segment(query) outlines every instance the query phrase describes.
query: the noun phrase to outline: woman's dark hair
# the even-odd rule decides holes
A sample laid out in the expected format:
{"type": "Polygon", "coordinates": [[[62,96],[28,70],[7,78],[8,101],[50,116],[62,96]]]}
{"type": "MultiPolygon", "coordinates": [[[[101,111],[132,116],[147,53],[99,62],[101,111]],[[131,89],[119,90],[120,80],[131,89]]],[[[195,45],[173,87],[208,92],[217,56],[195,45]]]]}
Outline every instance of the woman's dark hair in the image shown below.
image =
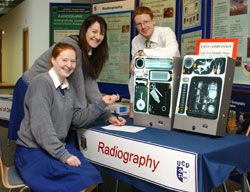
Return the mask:
{"type": "Polygon", "coordinates": [[[108,58],[109,54],[108,52],[107,37],[106,30],[107,32],[107,25],[105,21],[102,17],[95,15],[91,15],[85,19],[81,26],[79,34],[79,45],[82,51],[82,54],[83,66],[85,70],[92,78],[96,80],[99,76],[105,63],[108,58]],[[92,49],[92,54],[90,57],[88,54],[89,46],[86,39],[86,33],[88,29],[93,23],[98,22],[100,25],[101,33],[105,34],[104,35],[103,41],[101,43],[98,47],[92,49]]]}

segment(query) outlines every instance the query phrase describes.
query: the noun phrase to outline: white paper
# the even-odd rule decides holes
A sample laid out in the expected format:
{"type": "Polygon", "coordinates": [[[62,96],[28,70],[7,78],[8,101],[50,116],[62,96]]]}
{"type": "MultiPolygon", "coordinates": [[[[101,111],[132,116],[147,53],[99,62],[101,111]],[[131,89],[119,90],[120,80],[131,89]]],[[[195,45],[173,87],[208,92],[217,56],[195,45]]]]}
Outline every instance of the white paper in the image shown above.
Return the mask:
{"type": "Polygon", "coordinates": [[[110,125],[101,127],[101,128],[108,130],[120,131],[127,132],[135,133],[141,131],[145,129],[146,127],[130,126],[121,126],[110,125]]]}

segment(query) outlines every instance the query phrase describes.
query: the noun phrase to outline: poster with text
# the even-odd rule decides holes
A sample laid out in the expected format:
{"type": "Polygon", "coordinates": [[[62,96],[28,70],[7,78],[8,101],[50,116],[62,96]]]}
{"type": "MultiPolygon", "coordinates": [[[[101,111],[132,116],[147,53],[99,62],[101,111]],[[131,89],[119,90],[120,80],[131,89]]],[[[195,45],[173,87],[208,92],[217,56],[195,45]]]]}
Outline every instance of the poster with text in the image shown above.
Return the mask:
{"type": "Polygon", "coordinates": [[[234,79],[233,83],[238,84],[250,84],[250,20],[249,16],[250,6],[250,0],[213,0],[212,11],[212,38],[236,38],[239,40],[237,56],[237,60],[235,68],[234,79]]]}
{"type": "Polygon", "coordinates": [[[160,0],[162,1],[156,0],[140,0],[140,5],[143,6],[149,7],[152,11],[154,15],[156,18],[156,26],[170,27],[174,32],[175,30],[175,24],[176,6],[176,1],[170,0],[160,0]]]}
{"type": "Polygon", "coordinates": [[[82,4],[62,3],[51,3],[50,6],[50,45],[51,45],[63,38],[63,37],[71,35],[78,35],[79,33],[80,27],[85,18],[89,16],[91,13],[91,5],[89,4],[82,4]]]}
{"type": "Polygon", "coordinates": [[[183,0],[182,18],[182,30],[184,30],[196,27],[201,26],[201,5],[202,1],[200,0],[183,0]]]}
{"type": "Polygon", "coordinates": [[[121,13],[107,14],[99,15],[104,18],[107,23],[108,27],[107,36],[108,40],[109,52],[109,60],[106,62],[98,80],[100,82],[109,83],[124,84],[128,84],[129,76],[130,51],[130,43],[131,21],[131,11],[126,13],[121,13]]]}
{"type": "Polygon", "coordinates": [[[186,34],[182,34],[181,37],[181,56],[190,55],[195,55],[196,43],[197,40],[202,38],[202,32],[200,29],[199,31],[191,32],[186,34]]]}

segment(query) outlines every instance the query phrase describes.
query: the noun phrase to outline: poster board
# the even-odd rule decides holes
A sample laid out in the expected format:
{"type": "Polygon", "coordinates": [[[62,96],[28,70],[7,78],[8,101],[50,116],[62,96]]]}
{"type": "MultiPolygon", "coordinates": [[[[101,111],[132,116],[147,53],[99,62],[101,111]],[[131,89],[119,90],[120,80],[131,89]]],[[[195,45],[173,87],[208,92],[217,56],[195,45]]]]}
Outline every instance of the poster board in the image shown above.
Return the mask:
{"type": "Polygon", "coordinates": [[[123,12],[121,13],[103,14],[99,16],[104,18],[107,23],[108,27],[107,35],[109,50],[109,59],[105,64],[103,69],[98,79],[98,82],[112,83],[121,84],[128,84],[129,76],[130,51],[130,44],[131,40],[130,36],[131,24],[131,12],[123,12]]]}
{"type": "Polygon", "coordinates": [[[188,55],[195,55],[196,46],[194,45],[196,45],[196,41],[199,39],[201,39],[202,35],[202,30],[198,30],[196,31],[187,33],[183,34],[182,33],[181,40],[181,53],[183,56],[188,55]]]}
{"type": "Polygon", "coordinates": [[[182,25],[182,30],[186,30],[191,28],[200,27],[202,23],[201,15],[202,5],[202,1],[194,0],[189,1],[185,0],[183,0],[182,3],[182,21],[181,19],[182,25]]]}
{"type": "Polygon", "coordinates": [[[239,43],[237,55],[237,64],[235,69],[234,80],[234,84],[249,85],[250,79],[250,37],[249,39],[250,31],[250,16],[249,10],[250,4],[250,0],[238,1],[234,1],[212,0],[212,39],[219,38],[235,38],[239,39],[239,43]]]}
{"type": "Polygon", "coordinates": [[[63,3],[50,3],[50,46],[61,39],[66,36],[73,35],[78,35],[79,33],[80,27],[85,18],[91,15],[91,5],[89,4],[83,4],[63,3]]]}
{"type": "Polygon", "coordinates": [[[249,118],[242,118],[244,114],[248,114],[250,113],[248,101],[250,96],[250,37],[249,39],[250,33],[250,11],[249,13],[250,2],[249,0],[239,1],[234,1],[212,0],[211,21],[211,36],[213,39],[218,38],[235,38],[239,39],[237,55],[236,59],[237,63],[235,68],[234,77],[233,84],[234,82],[231,98],[231,102],[229,114],[229,121],[228,126],[232,128],[232,133],[236,132],[235,131],[235,127],[239,128],[240,124],[245,121],[249,121],[249,118]],[[241,102],[244,102],[243,106],[241,102]],[[230,117],[232,120],[231,122],[230,117]]]}
{"type": "Polygon", "coordinates": [[[181,48],[181,56],[190,55],[194,55],[195,53],[196,39],[210,38],[210,15],[209,13],[211,8],[210,4],[210,0],[205,1],[199,0],[181,0],[180,7],[180,23],[179,21],[180,27],[179,25],[180,31],[179,36],[180,42],[179,40],[179,45],[181,48]]]}
{"type": "Polygon", "coordinates": [[[160,0],[162,1],[156,0],[140,0],[139,3],[140,6],[144,6],[149,7],[152,11],[156,20],[156,26],[169,27],[174,31],[177,33],[178,32],[177,21],[177,2],[179,1],[167,0],[160,0]]]}
{"type": "Polygon", "coordinates": [[[100,16],[104,18],[107,23],[108,27],[107,35],[109,50],[109,59],[106,63],[97,81],[99,86],[100,91],[104,94],[111,94],[118,93],[123,98],[129,98],[128,84],[129,78],[130,55],[131,45],[131,38],[133,37],[134,33],[133,34],[134,28],[132,18],[132,13],[134,9],[134,0],[128,0],[126,1],[120,1],[105,3],[93,4],[92,9],[92,13],[100,16]]]}

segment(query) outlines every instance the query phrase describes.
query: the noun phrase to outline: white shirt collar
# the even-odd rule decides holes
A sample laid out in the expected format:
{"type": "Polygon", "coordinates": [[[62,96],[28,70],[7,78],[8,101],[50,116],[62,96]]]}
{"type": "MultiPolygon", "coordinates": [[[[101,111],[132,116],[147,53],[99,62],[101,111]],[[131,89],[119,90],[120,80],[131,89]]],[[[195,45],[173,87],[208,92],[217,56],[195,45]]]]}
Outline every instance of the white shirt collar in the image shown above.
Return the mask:
{"type": "Polygon", "coordinates": [[[56,89],[60,86],[61,89],[67,89],[69,88],[69,84],[66,78],[65,79],[63,83],[61,84],[53,68],[51,68],[48,73],[49,73],[49,74],[53,81],[56,89]]]}

